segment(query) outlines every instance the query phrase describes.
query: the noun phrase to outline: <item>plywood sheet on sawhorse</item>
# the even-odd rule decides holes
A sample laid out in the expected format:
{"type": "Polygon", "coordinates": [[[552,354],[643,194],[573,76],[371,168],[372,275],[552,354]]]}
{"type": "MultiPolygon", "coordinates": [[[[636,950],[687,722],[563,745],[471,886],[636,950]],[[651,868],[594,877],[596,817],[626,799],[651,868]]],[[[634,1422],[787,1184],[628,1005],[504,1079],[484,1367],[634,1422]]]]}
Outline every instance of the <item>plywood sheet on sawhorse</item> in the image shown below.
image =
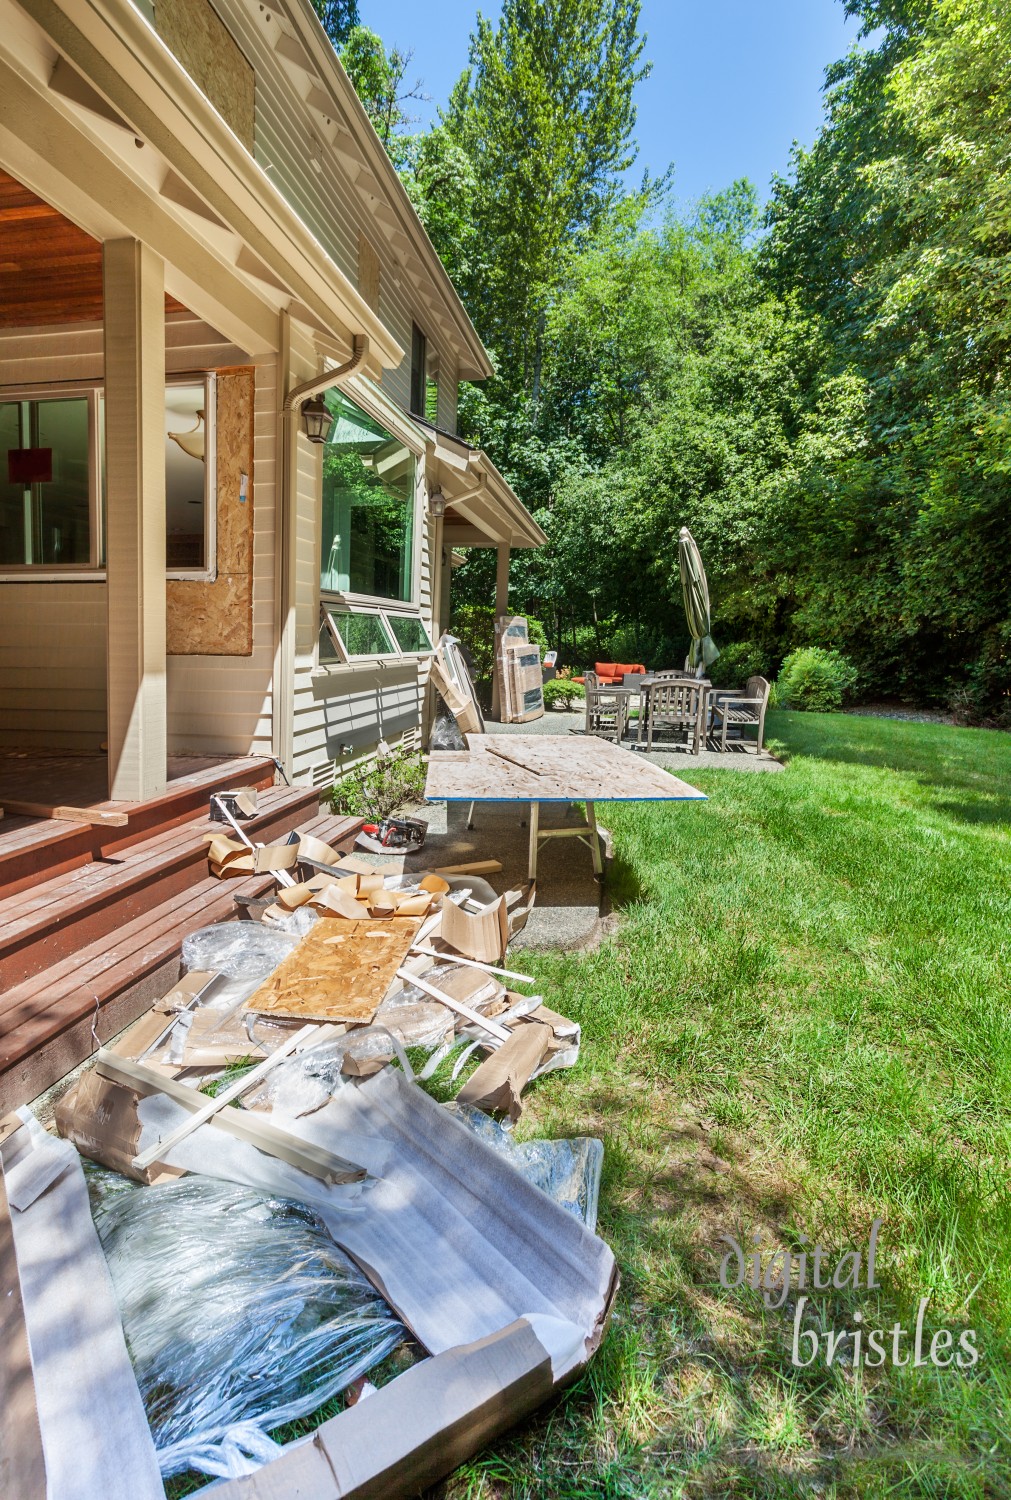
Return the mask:
{"type": "Polygon", "coordinates": [[[705,801],[705,794],[629,750],[602,739],[590,737],[467,734],[467,752],[433,752],[430,756],[425,795],[428,800],[454,802],[528,802],[530,806],[530,845],[528,876],[536,879],[538,845],[546,838],[578,837],[589,845],[596,875],[602,873],[595,813],[596,801],[705,801]],[[569,803],[577,800],[586,803],[586,825],[541,831],[538,824],[541,803],[569,803]]]}

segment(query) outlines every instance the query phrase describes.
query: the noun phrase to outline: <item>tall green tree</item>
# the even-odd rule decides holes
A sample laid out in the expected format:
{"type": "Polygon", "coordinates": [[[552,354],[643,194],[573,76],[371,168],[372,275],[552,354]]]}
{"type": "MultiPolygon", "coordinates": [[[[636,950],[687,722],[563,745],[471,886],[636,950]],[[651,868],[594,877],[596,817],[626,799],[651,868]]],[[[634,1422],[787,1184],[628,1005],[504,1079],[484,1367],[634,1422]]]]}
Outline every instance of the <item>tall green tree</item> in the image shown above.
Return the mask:
{"type": "Polygon", "coordinates": [[[470,65],[454,90],[444,120],[446,131],[470,159],[480,190],[473,201],[474,252],[462,278],[460,290],[484,340],[494,352],[502,385],[512,400],[539,397],[548,306],[574,251],[588,238],[620,193],[620,176],[634,162],[635,86],[649,71],[641,59],[645,41],[639,33],[640,0],[505,0],[497,26],[479,15],[470,48],[470,65]]]}
{"type": "Polygon", "coordinates": [[[766,258],[770,278],[780,292],[792,291],[825,325],[830,355],[811,404],[818,415],[798,452],[804,471],[795,524],[781,540],[784,553],[794,537],[800,586],[796,630],[846,646],[881,686],[943,697],[952,687],[975,695],[981,704],[998,702],[1011,686],[1011,588],[1001,554],[1011,519],[1007,451],[1011,420],[1005,381],[1011,329],[1011,116],[1011,14],[1001,0],[867,0],[857,8],[868,27],[879,27],[874,47],[856,52],[830,74],[827,123],[812,150],[796,154],[793,180],[777,186],[766,258]]]}
{"type": "Polygon", "coordinates": [[[408,112],[410,102],[425,99],[420,79],[408,81],[414,52],[393,46],[388,52],[380,36],[367,27],[356,25],[348,31],[339,53],[340,59],[379,136],[395,165],[401,165],[408,127],[416,122],[408,112]]]}
{"type": "Polygon", "coordinates": [[[312,0],[313,7],[328,37],[335,48],[339,48],[347,39],[353,29],[360,24],[357,0],[312,0]]]}

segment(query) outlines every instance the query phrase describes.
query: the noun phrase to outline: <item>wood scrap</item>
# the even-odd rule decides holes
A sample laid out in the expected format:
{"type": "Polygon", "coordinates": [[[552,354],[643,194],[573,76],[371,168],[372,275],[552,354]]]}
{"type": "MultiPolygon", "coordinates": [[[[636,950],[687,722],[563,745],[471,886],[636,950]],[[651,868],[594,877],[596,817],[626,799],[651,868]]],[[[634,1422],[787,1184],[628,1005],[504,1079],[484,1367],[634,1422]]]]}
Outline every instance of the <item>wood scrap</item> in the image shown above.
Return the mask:
{"type": "Polygon", "coordinates": [[[95,807],[80,807],[65,805],[55,805],[4,797],[3,810],[12,815],[90,824],[107,827],[123,827],[128,825],[128,814],[95,807]]]}
{"type": "Polygon", "coordinates": [[[431,873],[437,875],[447,875],[468,874],[481,875],[501,872],[503,868],[502,861],[493,858],[468,862],[432,867],[431,873]]]}
{"type": "Polygon", "coordinates": [[[213,1097],[206,1100],[192,1116],[167,1137],[135,1157],[134,1167],[141,1171],[168,1152],[262,1078],[301,1045],[306,1044],[317,1034],[322,1041],[325,1036],[313,1026],[304,1026],[262,1062],[213,1097]]]}
{"type": "Polygon", "coordinates": [[[533,977],[457,955],[449,955],[426,946],[415,945],[413,952],[436,959],[441,962],[453,962],[468,967],[478,969],[484,972],[530,984],[537,982],[533,977]]]}
{"type": "Polygon", "coordinates": [[[543,1060],[552,1043],[554,1034],[549,1024],[524,1021],[509,1036],[507,1041],[480,1064],[458,1095],[458,1101],[491,1112],[507,1114],[515,1122],[522,1112],[522,1091],[543,1060]]]}
{"type": "Polygon", "coordinates": [[[296,845],[285,844],[266,846],[253,846],[232,838],[225,834],[208,834],[208,854],[210,873],[219,878],[228,878],[257,873],[285,873],[297,864],[298,849],[296,845]]]}
{"type": "MultiPolygon", "coordinates": [[[[212,1117],[209,1124],[327,1183],[360,1181],[367,1175],[364,1168],[271,1124],[258,1115],[242,1110],[228,1108],[212,1117]]],[[[138,1064],[103,1049],[97,1054],[95,1071],[108,1081],[140,1096],[161,1093],[189,1110],[198,1110],[205,1099],[196,1089],[164,1077],[148,1065],[138,1064]]]]}
{"type": "Polygon", "coordinates": [[[246,1011],[305,1020],[370,1023],[392,983],[422,924],[419,917],[397,915],[386,921],[321,916],[298,945],[246,1002],[246,1011]]]}
{"type": "Polygon", "coordinates": [[[505,1027],[490,1019],[423,978],[404,970],[398,975],[405,983],[413,984],[427,994],[461,1015],[472,1024],[476,1025],[498,1040],[504,1042],[509,1039],[510,1033],[505,1027]]]}
{"type": "Polygon", "coordinates": [[[506,900],[501,897],[476,914],[467,913],[454,903],[444,903],[439,931],[439,940],[465,957],[489,964],[500,964],[504,958],[509,935],[509,927],[506,900]]]}

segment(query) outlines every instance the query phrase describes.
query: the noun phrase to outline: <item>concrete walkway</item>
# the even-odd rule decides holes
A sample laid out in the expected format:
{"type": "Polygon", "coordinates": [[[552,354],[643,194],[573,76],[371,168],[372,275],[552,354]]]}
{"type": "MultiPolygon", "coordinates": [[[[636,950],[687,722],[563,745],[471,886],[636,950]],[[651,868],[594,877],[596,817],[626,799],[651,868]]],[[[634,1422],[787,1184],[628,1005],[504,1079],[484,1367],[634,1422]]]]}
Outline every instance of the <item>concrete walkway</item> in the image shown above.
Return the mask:
{"type": "MultiPolygon", "coordinates": [[[[577,949],[597,942],[607,907],[606,876],[603,884],[594,879],[589,851],[579,840],[546,840],[539,853],[537,902],[523,932],[514,940],[513,949],[577,949]]],[[[467,804],[432,803],[417,810],[430,823],[424,852],[408,863],[427,867],[493,858],[503,861],[503,871],[488,878],[499,892],[524,884],[528,866],[528,805],[522,804],[478,803],[472,829],[466,828],[467,804]]],[[[695,757],[679,746],[670,745],[650,752],[649,759],[692,784],[694,773],[711,768],[750,772],[783,770],[782,764],[766,752],[758,755],[751,746],[736,745],[725,754],[709,747],[695,757]]],[[[549,711],[542,718],[523,724],[486,723],[490,734],[545,735],[563,736],[584,731],[584,712],[549,711]]],[[[571,809],[545,804],[541,811],[541,827],[549,828],[573,819],[571,809]]],[[[598,817],[606,828],[607,804],[597,803],[598,817]]],[[[627,740],[628,754],[645,755],[627,740]]],[[[605,861],[610,851],[610,837],[604,833],[605,861]]]]}
{"type": "MultiPolygon", "coordinates": [[[[782,771],[784,766],[766,750],[756,753],[753,738],[746,742],[730,742],[725,753],[718,750],[718,740],[711,738],[708,745],[696,757],[680,744],[662,744],[659,739],[654,741],[655,749],[647,755],[654,763],[674,772],[682,779],[691,780],[691,771],[703,768],[751,772],[782,771]]],[[[568,712],[549,710],[539,719],[521,724],[485,723],[489,734],[529,734],[560,735],[583,732],[585,719],[583,710],[568,712]]],[[[644,756],[648,753],[635,747],[635,727],[626,736],[624,743],[631,753],[644,756]]]]}

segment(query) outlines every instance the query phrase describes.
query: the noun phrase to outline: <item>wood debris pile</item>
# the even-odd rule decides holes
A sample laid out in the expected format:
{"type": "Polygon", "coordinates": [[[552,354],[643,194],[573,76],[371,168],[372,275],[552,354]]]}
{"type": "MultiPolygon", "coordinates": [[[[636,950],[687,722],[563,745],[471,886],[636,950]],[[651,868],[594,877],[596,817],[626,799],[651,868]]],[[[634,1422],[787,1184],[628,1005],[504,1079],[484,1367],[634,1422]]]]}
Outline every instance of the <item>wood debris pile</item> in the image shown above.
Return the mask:
{"type": "Polygon", "coordinates": [[[38,1335],[43,1314],[27,1268],[47,1232],[47,1185],[69,1171],[60,1212],[76,1216],[78,1263],[63,1267],[59,1306],[89,1327],[76,1305],[102,1256],[90,1222],[82,1224],[81,1156],[148,1189],[191,1174],[301,1203],[364,1273],[415,1339],[418,1364],[317,1430],[315,1443],[279,1449],[247,1422],[195,1444],[188,1461],[223,1477],[221,1500],[242,1500],[243,1474],[257,1468],[263,1495],[409,1495],[438,1478],[577,1374],[599,1344],[617,1283],[612,1256],[593,1232],[593,1211],[561,1207],[465,1124],[467,1107],[515,1122],[530,1080],[578,1060],[580,1028],[532,994],[533,979],[506,966],[506,945],[530,912],[533,887],[498,895],[477,874],[391,872],[307,838],[262,849],[222,832],[209,843],[210,869],[223,878],[255,871],[274,873],[278,890],[257,921],[226,923],[194,933],[183,949],[199,961],[115,1043],[103,1048],[57,1108],[58,1143],[41,1131],[28,1111],[8,1125],[12,1145],[0,1147],[0,1240],[6,1232],[25,1299],[8,1310],[9,1360],[33,1422],[22,1426],[11,1473],[19,1495],[46,1494],[46,1472],[75,1475],[59,1500],[157,1496],[162,1475],[179,1471],[144,1426],[114,1301],[103,1292],[92,1304],[122,1423],[103,1410],[101,1380],[92,1380],[72,1429],[81,1459],[59,1458],[47,1381],[65,1381],[68,1356],[93,1369],[92,1350],[38,1335]],[[469,1066],[454,1118],[417,1085],[444,1066],[456,1081],[469,1066]],[[114,1459],[121,1450],[133,1455],[121,1473],[114,1459]],[[16,1189],[3,1197],[4,1170],[16,1189]]]}

